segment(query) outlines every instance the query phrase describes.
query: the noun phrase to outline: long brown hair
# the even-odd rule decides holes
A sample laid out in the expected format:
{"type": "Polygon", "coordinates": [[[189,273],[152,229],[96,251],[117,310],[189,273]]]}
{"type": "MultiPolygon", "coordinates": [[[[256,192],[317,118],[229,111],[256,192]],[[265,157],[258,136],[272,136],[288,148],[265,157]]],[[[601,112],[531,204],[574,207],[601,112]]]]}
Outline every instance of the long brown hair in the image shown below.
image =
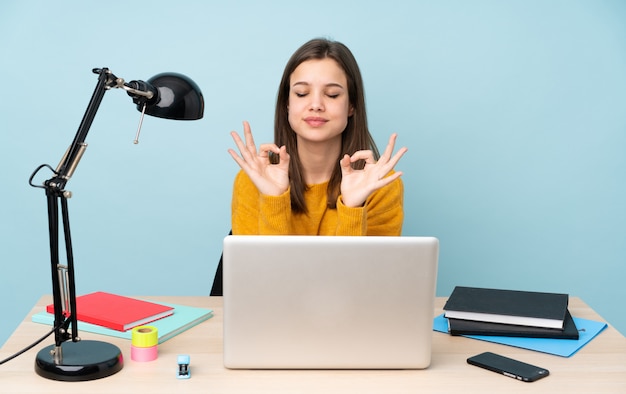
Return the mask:
{"type": "MultiPolygon", "coordinates": [[[[359,150],[369,150],[373,151],[375,159],[379,159],[379,153],[374,141],[368,129],[365,102],[364,87],[359,67],[351,51],[342,43],[321,38],[317,38],[309,41],[300,47],[291,57],[285,67],[278,91],[275,115],[274,137],[276,145],[281,146],[285,145],[290,157],[289,175],[290,181],[292,211],[298,213],[306,213],[307,209],[304,199],[304,193],[306,189],[302,164],[298,154],[296,134],[291,127],[288,120],[288,104],[290,89],[290,78],[295,69],[302,63],[308,60],[318,60],[328,58],[335,60],[345,73],[347,80],[349,101],[354,113],[349,118],[345,129],[342,134],[342,147],[328,185],[327,194],[327,206],[335,210],[340,191],[342,173],[339,163],[344,154],[351,155],[359,150]]],[[[353,166],[360,169],[364,167],[364,162],[358,162],[353,166]]]]}

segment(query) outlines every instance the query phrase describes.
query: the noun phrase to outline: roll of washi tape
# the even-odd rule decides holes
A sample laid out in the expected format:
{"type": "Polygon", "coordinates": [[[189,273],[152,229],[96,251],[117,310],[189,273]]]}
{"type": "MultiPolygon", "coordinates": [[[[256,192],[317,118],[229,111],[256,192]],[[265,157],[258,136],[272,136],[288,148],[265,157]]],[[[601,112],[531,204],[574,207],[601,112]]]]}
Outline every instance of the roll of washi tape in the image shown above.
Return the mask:
{"type": "Polygon", "coordinates": [[[153,361],[153,360],[157,359],[158,355],[158,346],[144,347],[138,347],[131,344],[131,360],[141,362],[153,361]]]}
{"type": "Polygon", "coordinates": [[[156,346],[158,343],[158,329],[153,326],[139,326],[132,329],[131,340],[133,346],[140,348],[146,348],[156,346]]]}
{"type": "Polygon", "coordinates": [[[152,361],[156,359],[158,355],[158,329],[153,326],[139,326],[132,329],[131,336],[131,360],[141,362],[152,361]]]}

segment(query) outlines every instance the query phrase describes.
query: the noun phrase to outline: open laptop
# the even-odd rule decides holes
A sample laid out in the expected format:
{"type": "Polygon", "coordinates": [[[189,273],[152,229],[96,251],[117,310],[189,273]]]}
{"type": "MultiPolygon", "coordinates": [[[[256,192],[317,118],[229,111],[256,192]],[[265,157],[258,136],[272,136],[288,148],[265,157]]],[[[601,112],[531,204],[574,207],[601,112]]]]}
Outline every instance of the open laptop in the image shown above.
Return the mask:
{"type": "Polygon", "coordinates": [[[439,243],[434,237],[371,237],[309,236],[229,236],[224,239],[223,260],[224,342],[224,366],[233,369],[420,369],[430,366],[431,345],[439,243]]]}

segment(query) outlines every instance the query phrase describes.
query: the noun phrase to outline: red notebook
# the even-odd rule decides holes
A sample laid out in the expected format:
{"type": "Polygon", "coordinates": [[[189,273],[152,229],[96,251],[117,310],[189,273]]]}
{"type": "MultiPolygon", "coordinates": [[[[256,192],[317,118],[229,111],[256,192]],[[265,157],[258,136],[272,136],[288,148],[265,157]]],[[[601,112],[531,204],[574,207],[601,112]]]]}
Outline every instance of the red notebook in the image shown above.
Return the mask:
{"type": "MultiPolygon", "coordinates": [[[[76,297],[76,314],[77,320],[106,327],[112,329],[120,331],[126,331],[134,327],[154,321],[173,314],[175,308],[159,304],[127,297],[104,292],[96,292],[84,295],[76,297]]],[[[46,307],[47,313],[54,313],[54,307],[52,304],[46,307]]]]}

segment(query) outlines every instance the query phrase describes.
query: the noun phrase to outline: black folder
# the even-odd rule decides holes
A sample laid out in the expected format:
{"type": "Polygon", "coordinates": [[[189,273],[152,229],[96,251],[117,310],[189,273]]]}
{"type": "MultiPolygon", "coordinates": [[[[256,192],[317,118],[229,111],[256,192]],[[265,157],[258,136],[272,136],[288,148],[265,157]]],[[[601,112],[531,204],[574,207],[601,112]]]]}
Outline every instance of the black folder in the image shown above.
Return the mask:
{"type": "Polygon", "coordinates": [[[579,332],[568,310],[567,311],[563,330],[549,328],[513,325],[467,320],[456,319],[448,318],[449,328],[450,335],[474,335],[497,336],[526,337],[542,338],[565,339],[579,339],[579,332]]]}

